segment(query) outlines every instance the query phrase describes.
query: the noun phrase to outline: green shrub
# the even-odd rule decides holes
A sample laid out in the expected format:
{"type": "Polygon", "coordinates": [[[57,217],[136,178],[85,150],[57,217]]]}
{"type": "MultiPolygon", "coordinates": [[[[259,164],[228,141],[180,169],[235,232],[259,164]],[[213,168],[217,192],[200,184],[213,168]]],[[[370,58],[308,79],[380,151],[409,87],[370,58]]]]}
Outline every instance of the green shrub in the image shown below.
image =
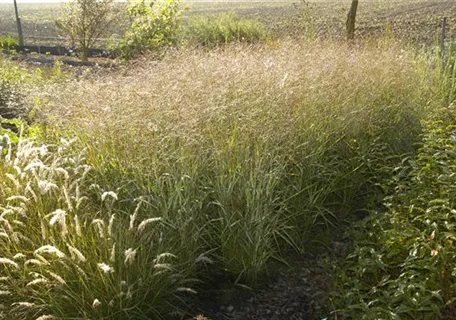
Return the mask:
{"type": "Polygon", "coordinates": [[[241,19],[235,18],[233,14],[222,14],[217,16],[199,17],[190,19],[187,26],[185,28],[183,37],[186,42],[192,45],[208,46],[209,47],[237,42],[255,43],[263,41],[267,38],[267,33],[264,25],[260,22],[255,20],[241,19]]]}
{"type": "Polygon", "coordinates": [[[454,117],[454,109],[449,117],[445,114],[445,121],[429,121],[422,136],[422,144],[416,157],[405,158],[400,166],[395,168],[395,175],[388,185],[392,192],[384,201],[385,212],[376,212],[360,224],[354,251],[348,256],[344,270],[339,276],[339,293],[336,297],[336,303],[340,308],[335,311],[338,317],[346,319],[448,319],[456,310],[455,272],[456,254],[454,249],[456,228],[456,143],[454,117]]]}
{"type": "Polygon", "coordinates": [[[173,45],[177,42],[177,35],[181,23],[180,19],[181,17],[180,0],[142,0],[138,1],[133,1],[128,7],[128,13],[130,17],[131,23],[119,45],[119,49],[123,57],[128,59],[134,56],[148,51],[152,51],[158,54],[165,47],[173,45]]]}

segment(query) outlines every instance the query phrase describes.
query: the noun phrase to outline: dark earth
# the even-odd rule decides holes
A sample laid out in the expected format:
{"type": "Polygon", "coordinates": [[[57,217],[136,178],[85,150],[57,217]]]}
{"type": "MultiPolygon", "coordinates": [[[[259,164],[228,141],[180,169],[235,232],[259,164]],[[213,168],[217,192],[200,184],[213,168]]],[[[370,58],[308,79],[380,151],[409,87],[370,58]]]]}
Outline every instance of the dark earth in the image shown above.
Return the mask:
{"type": "Polygon", "coordinates": [[[331,289],[331,270],[343,257],[346,248],[344,248],[331,256],[307,255],[293,257],[291,265],[287,267],[276,267],[277,271],[273,272],[254,290],[249,290],[237,287],[228,288],[223,295],[213,296],[218,292],[223,291],[218,288],[212,292],[206,292],[199,313],[205,316],[196,319],[225,320],[314,320],[331,319],[331,312],[328,308],[327,294],[331,289]]]}

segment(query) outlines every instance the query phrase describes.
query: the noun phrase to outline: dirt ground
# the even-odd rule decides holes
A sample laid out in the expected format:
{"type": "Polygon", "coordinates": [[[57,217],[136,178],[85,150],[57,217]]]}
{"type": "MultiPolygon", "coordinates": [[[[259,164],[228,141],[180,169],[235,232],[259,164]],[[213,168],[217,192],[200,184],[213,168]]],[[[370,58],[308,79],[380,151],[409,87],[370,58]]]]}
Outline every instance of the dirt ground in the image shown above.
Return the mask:
{"type": "MultiPolygon", "coordinates": [[[[258,20],[264,23],[274,38],[280,38],[284,36],[300,36],[310,32],[313,36],[335,38],[344,37],[345,21],[350,4],[349,0],[338,1],[328,0],[266,1],[268,2],[246,1],[185,2],[189,9],[184,14],[185,19],[202,15],[208,16],[229,12],[238,17],[258,20]]],[[[382,36],[387,34],[407,41],[433,43],[438,35],[443,17],[448,17],[448,30],[456,31],[456,2],[452,0],[361,0],[359,5],[357,19],[357,36],[375,35],[382,36]]],[[[55,21],[59,15],[59,4],[23,4],[19,6],[25,38],[27,44],[41,44],[58,45],[53,38],[58,36],[55,21]]],[[[16,35],[13,5],[0,4],[0,35],[16,35]]],[[[125,30],[127,23],[123,22],[116,25],[112,32],[120,36],[125,30]]]]}
{"type": "MultiPolygon", "coordinates": [[[[229,288],[226,295],[214,297],[209,291],[201,303],[199,313],[211,320],[312,320],[331,319],[331,312],[328,308],[327,294],[332,288],[331,268],[342,260],[348,250],[346,245],[335,241],[333,253],[325,256],[308,254],[301,256],[292,256],[289,268],[282,266],[267,276],[255,290],[249,291],[242,288],[229,288]]],[[[217,288],[217,292],[221,292],[220,288],[217,288]]]]}

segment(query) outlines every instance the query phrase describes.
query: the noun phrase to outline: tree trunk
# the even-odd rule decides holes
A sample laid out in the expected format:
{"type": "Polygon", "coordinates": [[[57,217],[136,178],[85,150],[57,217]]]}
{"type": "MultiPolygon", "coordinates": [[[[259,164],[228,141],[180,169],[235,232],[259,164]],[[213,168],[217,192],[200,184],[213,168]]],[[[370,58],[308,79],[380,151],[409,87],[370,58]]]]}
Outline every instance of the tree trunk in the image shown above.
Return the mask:
{"type": "Polygon", "coordinates": [[[348,14],[346,23],[347,37],[348,40],[353,40],[355,35],[355,27],[356,17],[358,5],[359,0],[352,0],[352,2],[350,10],[348,14]]]}
{"type": "Polygon", "coordinates": [[[80,60],[83,61],[88,61],[89,49],[88,47],[83,47],[81,51],[81,53],[80,60]]]}

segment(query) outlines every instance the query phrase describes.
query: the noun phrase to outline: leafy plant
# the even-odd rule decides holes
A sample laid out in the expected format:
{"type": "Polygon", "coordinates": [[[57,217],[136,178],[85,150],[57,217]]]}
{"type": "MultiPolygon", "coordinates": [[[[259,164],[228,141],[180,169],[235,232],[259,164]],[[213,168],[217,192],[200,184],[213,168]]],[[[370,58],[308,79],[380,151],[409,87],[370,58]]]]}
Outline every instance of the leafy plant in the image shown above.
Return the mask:
{"type": "Polygon", "coordinates": [[[119,45],[119,49],[123,57],[127,59],[139,54],[151,51],[159,54],[165,47],[173,45],[177,42],[177,37],[181,22],[182,11],[180,7],[180,0],[134,0],[129,3],[128,8],[128,13],[130,17],[131,23],[119,45]]]}
{"type": "Polygon", "coordinates": [[[18,40],[10,35],[5,35],[7,36],[0,37],[0,48],[4,49],[7,53],[10,49],[13,49],[17,47],[19,45],[18,40]]]}
{"type": "Polygon", "coordinates": [[[456,281],[454,266],[456,259],[454,247],[456,228],[456,204],[454,200],[456,196],[456,143],[454,119],[454,110],[450,110],[449,114],[444,113],[445,120],[435,120],[428,123],[422,137],[422,144],[416,157],[406,158],[395,170],[395,175],[388,185],[392,193],[384,201],[385,212],[375,212],[358,226],[359,233],[353,253],[348,256],[344,270],[339,276],[339,293],[336,300],[340,308],[335,311],[338,317],[366,319],[433,319],[453,317],[456,310],[456,292],[454,288],[456,281]]]}

